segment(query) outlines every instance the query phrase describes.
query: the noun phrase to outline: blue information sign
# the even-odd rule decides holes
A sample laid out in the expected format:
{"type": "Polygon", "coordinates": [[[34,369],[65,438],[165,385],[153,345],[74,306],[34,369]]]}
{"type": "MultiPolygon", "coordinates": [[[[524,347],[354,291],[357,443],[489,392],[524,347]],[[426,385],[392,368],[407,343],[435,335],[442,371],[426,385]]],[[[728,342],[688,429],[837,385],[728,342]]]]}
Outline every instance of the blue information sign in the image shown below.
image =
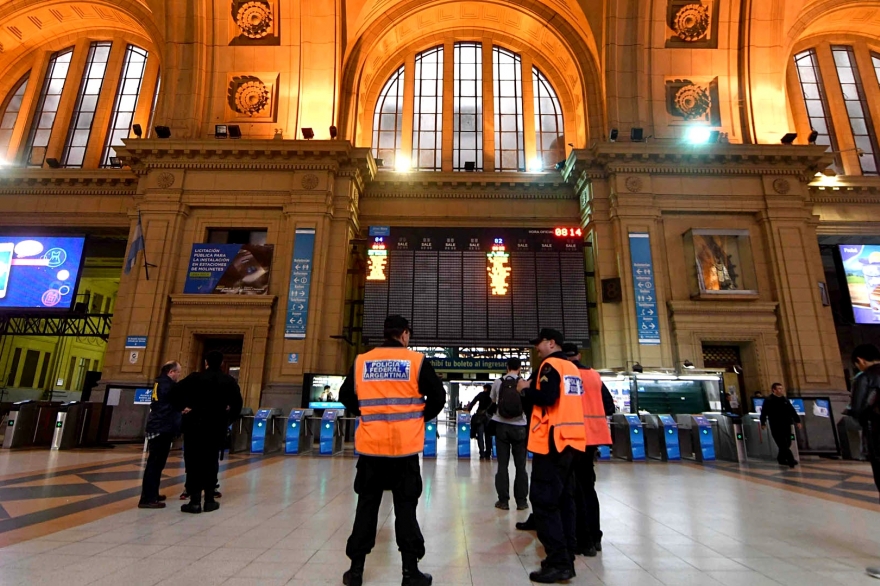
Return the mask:
{"type": "Polygon", "coordinates": [[[635,306],[636,312],[639,344],[646,345],[660,345],[660,330],[650,242],[649,233],[629,233],[631,262],[635,293],[635,306]]]}
{"type": "Polygon", "coordinates": [[[801,416],[806,415],[805,404],[803,398],[792,398],[788,399],[795,409],[796,413],[801,416]]]}
{"type": "Polygon", "coordinates": [[[369,226],[369,236],[390,236],[390,226],[369,226]]]}
{"type": "Polygon", "coordinates": [[[285,338],[302,339],[306,337],[310,287],[311,283],[313,255],[315,242],[315,229],[297,229],[295,237],[288,299],[287,318],[285,326],[285,338]]]}
{"type": "Polygon", "coordinates": [[[135,389],[134,398],[134,405],[147,405],[151,404],[152,400],[152,388],[139,388],[135,389]]]}
{"type": "Polygon", "coordinates": [[[148,336],[127,336],[126,341],[125,348],[128,349],[130,348],[135,349],[145,349],[147,346],[148,336]]]}

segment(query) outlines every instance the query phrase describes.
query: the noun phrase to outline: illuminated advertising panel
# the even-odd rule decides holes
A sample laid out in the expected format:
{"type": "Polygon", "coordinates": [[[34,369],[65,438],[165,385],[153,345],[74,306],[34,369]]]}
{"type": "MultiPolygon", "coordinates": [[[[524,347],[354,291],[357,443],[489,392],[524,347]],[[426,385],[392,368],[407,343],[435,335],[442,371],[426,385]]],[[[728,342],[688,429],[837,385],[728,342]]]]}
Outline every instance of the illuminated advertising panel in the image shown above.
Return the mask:
{"type": "Polygon", "coordinates": [[[84,236],[0,236],[0,309],[69,309],[75,300],[76,288],[80,274],[85,240],[84,236]]]}

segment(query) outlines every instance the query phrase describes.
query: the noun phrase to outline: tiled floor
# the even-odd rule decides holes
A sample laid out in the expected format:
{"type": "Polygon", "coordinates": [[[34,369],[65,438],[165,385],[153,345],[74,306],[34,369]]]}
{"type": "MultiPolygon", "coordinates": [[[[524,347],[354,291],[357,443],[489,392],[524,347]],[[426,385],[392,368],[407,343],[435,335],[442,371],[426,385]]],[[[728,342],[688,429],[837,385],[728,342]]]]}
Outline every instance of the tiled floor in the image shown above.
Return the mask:
{"type": "MultiPolygon", "coordinates": [[[[12,544],[0,549],[0,586],[54,584],[61,586],[224,585],[339,584],[348,562],[343,553],[356,501],[352,488],[354,458],[233,457],[221,477],[223,496],[219,512],[195,516],[180,514],[175,499],[166,510],[148,511],[135,509],[140,453],[131,447],[109,451],[54,454],[44,452],[0,453],[0,502],[7,514],[0,522],[0,541],[12,544]],[[42,504],[20,505],[29,500],[42,504]]],[[[880,564],[880,511],[867,464],[804,460],[803,468],[791,473],[762,463],[743,469],[729,463],[703,467],[692,463],[600,463],[598,487],[603,508],[604,550],[597,558],[577,558],[574,584],[643,585],[880,585],[862,571],[865,565],[880,564]]],[[[435,575],[435,584],[528,585],[528,572],[538,567],[542,551],[533,534],[516,531],[513,524],[525,514],[494,510],[494,464],[444,457],[423,462],[424,490],[419,513],[429,550],[421,566],[435,575]]],[[[394,537],[390,497],[384,502],[377,547],[367,560],[367,584],[400,584],[400,564],[394,537]]],[[[179,459],[173,458],[167,471],[165,492],[173,500],[180,490],[179,459]]]]}

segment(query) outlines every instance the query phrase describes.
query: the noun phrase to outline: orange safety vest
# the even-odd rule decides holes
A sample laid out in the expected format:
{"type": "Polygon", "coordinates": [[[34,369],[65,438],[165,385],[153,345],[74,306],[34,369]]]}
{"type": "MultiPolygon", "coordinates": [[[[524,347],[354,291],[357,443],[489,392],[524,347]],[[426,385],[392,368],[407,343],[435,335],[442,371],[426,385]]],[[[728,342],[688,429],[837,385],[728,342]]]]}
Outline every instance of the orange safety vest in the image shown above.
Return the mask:
{"type": "Polygon", "coordinates": [[[554,405],[546,407],[535,407],[532,412],[527,450],[537,454],[549,454],[550,450],[549,434],[552,428],[555,446],[558,452],[562,452],[567,446],[583,452],[586,448],[582,398],[583,384],[577,367],[568,360],[557,358],[547,358],[542,362],[537,374],[537,389],[541,388],[540,373],[546,363],[551,366],[560,374],[560,398],[554,405]]]}
{"type": "Polygon", "coordinates": [[[424,397],[419,393],[418,380],[424,355],[401,347],[382,347],[358,356],[355,363],[355,389],[359,404],[360,422],[355,435],[355,446],[358,453],[371,456],[402,457],[420,453],[424,446],[424,397]]]}
{"type": "Polygon", "coordinates": [[[591,446],[608,445],[612,444],[610,432],[605,413],[602,397],[602,381],[599,373],[592,369],[579,369],[584,391],[582,398],[586,445],[591,446]]]}

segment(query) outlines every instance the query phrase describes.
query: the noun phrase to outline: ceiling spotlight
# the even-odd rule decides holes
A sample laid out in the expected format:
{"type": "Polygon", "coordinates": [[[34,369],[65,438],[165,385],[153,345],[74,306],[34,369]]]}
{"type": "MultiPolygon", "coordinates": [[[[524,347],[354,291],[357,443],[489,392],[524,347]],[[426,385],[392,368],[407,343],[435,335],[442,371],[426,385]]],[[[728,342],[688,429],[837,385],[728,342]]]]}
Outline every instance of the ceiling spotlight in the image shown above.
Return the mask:
{"type": "Polygon", "coordinates": [[[383,168],[384,166],[384,159],[382,158],[374,158],[377,168],[383,168]]]}
{"type": "Polygon", "coordinates": [[[610,132],[609,138],[610,142],[616,142],[618,138],[619,134],[619,132],[617,128],[612,128],[610,132]]]}
{"type": "Polygon", "coordinates": [[[741,366],[736,364],[732,366],[732,369],[735,374],[742,374],[743,372],[743,370],[741,366]]]}
{"type": "Polygon", "coordinates": [[[792,145],[794,141],[798,137],[797,133],[787,133],[782,137],[781,142],[782,144],[787,145],[792,145]]]}
{"type": "Polygon", "coordinates": [[[111,157],[110,156],[109,161],[111,168],[115,168],[117,169],[122,168],[122,164],[119,157],[111,157]]]}
{"type": "Polygon", "coordinates": [[[171,137],[171,129],[167,126],[156,126],[155,131],[158,138],[163,139],[167,139],[171,137]]]}
{"type": "Polygon", "coordinates": [[[314,138],[314,132],[312,128],[302,128],[301,131],[304,139],[309,140],[310,140],[314,138]]]}
{"type": "Polygon", "coordinates": [[[643,373],[644,371],[644,367],[638,362],[636,362],[632,367],[633,372],[638,373],[643,373]]]}
{"type": "Polygon", "coordinates": [[[224,139],[228,138],[228,129],[227,125],[215,125],[215,133],[214,135],[215,139],[224,139]]]}
{"type": "Polygon", "coordinates": [[[411,162],[409,158],[404,155],[401,155],[396,157],[395,164],[395,170],[399,172],[408,172],[411,166],[411,162]]]}
{"type": "Polygon", "coordinates": [[[464,164],[464,170],[468,172],[473,172],[476,170],[476,166],[475,161],[466,161],[464,164]]]}
{"type": "Polygon", "coordinates": [[[56,169],[61,167],[61,165],[57,158],[46,158],[45,163],[51,168],[56,169]]]}
{"type": "Polygon", "coordinates": [[[694,363],[689,360],[685,360],[682,364],[682,366],[686,369],[694,369],[695,367],[694,363]]]}
{"type": "Polygon", "coordinates": [[[543,162],[541,158],[536,157],[530,160],[528,168],[530,172],[538,172],[543,171],[544,166],[543,162]]]}
{"type": "Polygon", "coordinates": [[[711,132],[709,128],[701,126],[693,126],[688,128],[686,134],[686,141],[693,145],[700,145],[709,143],[710,141],[711,132]]]}
{"type": "Polygon", "coordinates": [[[143,130],[142,131],[142,126],[139,124],[134,124],[132,127],[132,131],[137,138],[142,138],[143,130]]]}
{"type": "Polygon", "coordinates": [[[813,129],[809,135],[808,138],[808,143],[811,145],[815,145],[819,135],[818,131],[813,129]]]}
{"type": "Polygon", "coordinates": [[[238,139],[242,138],[241,130],[239,125],[228,125],[228,131],[230,139],[238,139]]]}
{"type": "Polygon", "coordinates": [[[330,138],[333,139],[337,138],[338,134],[338,130],[336,126],[332,124],[329,128],[329,130],[330,138]]]}
{"type": "Polygon", "coordinates": [[[644,132],[643,128],[633,127],[635,128],[631,128],[631,132],[630,137],[631,142],[642,142],[644,139],[644,132]]]}
{"type": "Polygon", "coordinates": [[[560,161],[554,165],[554,169],[560,171],[564,169],[566,164],[566,160],[561,160],[563,161],[560,161]]]}
{"type": "Polygon", "coordinates": [[[825,169],[820,173],[824,176],[832,178],[837,177],[837,172],[833,167],[829,167],[825,169]]]}

